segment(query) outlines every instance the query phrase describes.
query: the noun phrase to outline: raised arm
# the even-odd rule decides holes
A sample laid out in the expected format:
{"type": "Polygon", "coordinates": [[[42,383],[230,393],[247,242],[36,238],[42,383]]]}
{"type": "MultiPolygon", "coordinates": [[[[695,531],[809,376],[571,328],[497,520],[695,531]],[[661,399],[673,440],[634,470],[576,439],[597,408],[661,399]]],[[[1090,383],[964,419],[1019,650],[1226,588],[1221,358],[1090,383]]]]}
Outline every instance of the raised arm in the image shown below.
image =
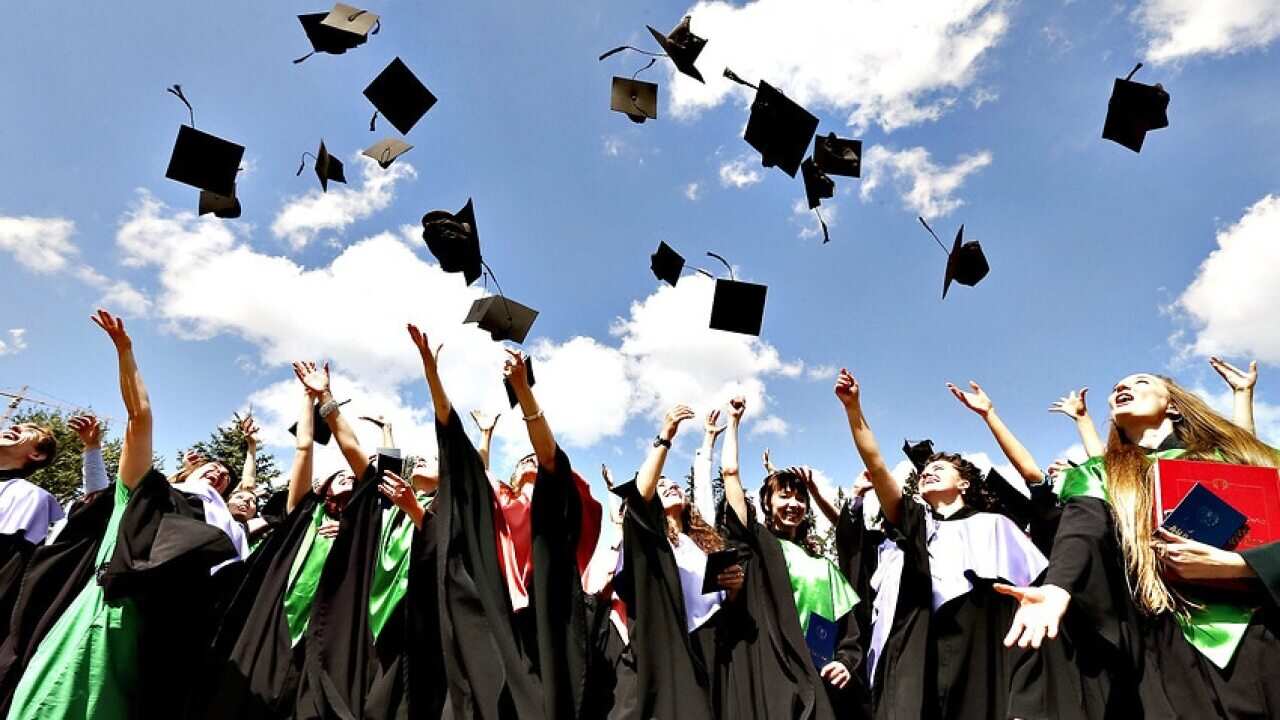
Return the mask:
{"type": "Polygon", "coordinates": [[[490,468],[490,453],[494,432],[501,413],[496,414],[491,419],[475,409],[469,413],[480,431],[481,441],[477,451],[486,470],[490,468]]]}
{"type": "Polygon", "coordinates": [[[294,363],[294,372],[313,398],[319,405],[319,413],[323,421],[327,424],[343,455],[356,478],[362,478],[369,467],[368,456],[360,446],[354,430],[341,413],[339,404],[330,391],[330,371],[327,361],[321,368],[310,362],[294,363]]]}
{"type": "Polygon", "coordinates": [[[1086,387],[1078,391],[1073,391],[1049,406],[1049,411],[1063,414],[1072,419],[1075,425],[1083,446],[1088,457],[1097,457],[1103,455],[1105,451],[1105,447],[1087,410],[1086,399],[1088,388],[1086,387]]]}
{"type": "Polygon", "coordinates": [[[712,485],[712,476],[715,442],[727,427],[718,425],[720,411],[716,409],[709,412],[704,422],[704,430],[702,444],[695,453],[693,468],[693,502],[702,517],[712,522],[716,515],[714,493],[712,485]]]}
{"type": "Polygon", "coordinates": [[[813,503],[828,521],[833,524],[839,521],[840,509],[822,491],[816,481],[812,469],[807,467],[793,467],[787,469],[804,480],[813,503]]]}
{"type": "Polygon", "coordinates": [[[313,421],[314,400],[309,392],[303,392],[302,405],[295,436],[296,442],[296,450],[290,471],[286,507],[286,514],[291,513],[311,489],[312,485],[313,447],[314,428],[313,421]]]}
{"type": "Polygon", "coordinates": [[[100,308],[91,319],[108,334],[117,350],[121,396],[127,412],[127,419],[118,471],[120,481],[131,490],[135,488],[152,466],[153,442],[153,420],[150,401],[134,357],[131,339],[125,329],[123,320],[100,308]]]}
{"type": "Polygon", "coordinates": [[[729,400],[729,417],[721,463],[724,482],[725,502],[735,513],[744,527],[748,522],[748,513],[746,495],[742,485],[739,460],[739,436],[741,420],[745,412],[746,402],[744,397],[738,396],[729,400]]]}
{"type": "Polygon", "coordinates": [[[1256,434],[1253,412],[1253,396],[1258,374],[1256,361],[1251,361],[1248,373],[1216,357],[1211,357],[1209,361],[1212,367],[1233,390],[1233,423],[1251,434],[1256,434]]]}
{"type": "Polygon", "coordinates": [[[91,415],[74,416],[68,420],[68,426],[78,434],[83,446],[81,495],[87,495],[106,488],[110,481],[108,477],[101,446],[102,436],[102,426],[98,419],[91,415]]]}
{"type": "Polygon", "coordinates": [[[250,411],[239,423],[240,429],[245,439],[246,449],[245,461],[242,470],[242,477],[238,489],[254,491],[257,485],[257,463],[256,459],[257,443],[257,434],[260,430],[250,411]]]}
{"type": "Polygon", "coordinates": [[[517,399],[522,412],[529,438],[540,466],[550,473],[555,471],[557,444],[548,422],[529,386],[525,360],[523,353],[507,349],[509,356],[504,364],[503,375],[510,384],[517,399]]]}
{"type": "Polygon", "coordinates": [[[658,480],[661,477],[666,458],[680,423],[694,417],[692,409],[684,405],[677,405],[667,412],[657,436],[638,473],[636,480],[637,492],[646,502],[654,497],[658,480]]]}
{"type": "Polygon", "coordinates": [[[860,387],[857,381],[846,369],[842,369],[837,377],[835,392],[845,411],[855,446],[863,462],[886,519],[892,524],[900,523],[903,490],[901,485],[891,473],[882,455],[869,425],[863,413],[860,402],[860,387]]]}
{"type": "Polygon", "coordinates": [[[971,392],[965,392],[952,383],[945,384],[953,396],[963,405],[981,417],[987,425],[1002,451],[1023,479],[1029,484],[1037,484],[1044,481],[1044,475],[1030,452],[1007,427],[997,413],[990,398],[976,382],[969,381],[971,392]]]}
{"type": "Polygon", "coordinates": [[[418,327],[408,323],[407,327],[410,337],[418,351],[423,365],[424,376],[427,382],[432,399],[436,420],[442,425],[448,425],[452,412],[452,406],[442,384],[438,370],[438,357],[443,345],[438,347],[434,353],[430,349],[428,338],[418,327]]]}

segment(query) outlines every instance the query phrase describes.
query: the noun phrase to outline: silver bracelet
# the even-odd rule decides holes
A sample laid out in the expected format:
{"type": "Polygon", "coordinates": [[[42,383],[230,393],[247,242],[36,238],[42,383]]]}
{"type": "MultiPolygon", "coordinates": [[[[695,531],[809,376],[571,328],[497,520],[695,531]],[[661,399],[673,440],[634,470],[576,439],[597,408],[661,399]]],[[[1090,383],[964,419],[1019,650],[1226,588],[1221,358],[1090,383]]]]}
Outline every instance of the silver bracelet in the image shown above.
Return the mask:
{"type": "Polygon", "coordinates": [[[322,419],[327,419],[329,416],[338,411],[339,407],[339,403],[335,400],[330,400],[320,405],[318,413],[322,419]]]}
{"type": "Polygon", "coordinates": [[[539,419],[544,417],[543,411],[540,409],[536,413],[530,416],[524,416],[523,419],[526,422],[531,422],[539,419]]]}

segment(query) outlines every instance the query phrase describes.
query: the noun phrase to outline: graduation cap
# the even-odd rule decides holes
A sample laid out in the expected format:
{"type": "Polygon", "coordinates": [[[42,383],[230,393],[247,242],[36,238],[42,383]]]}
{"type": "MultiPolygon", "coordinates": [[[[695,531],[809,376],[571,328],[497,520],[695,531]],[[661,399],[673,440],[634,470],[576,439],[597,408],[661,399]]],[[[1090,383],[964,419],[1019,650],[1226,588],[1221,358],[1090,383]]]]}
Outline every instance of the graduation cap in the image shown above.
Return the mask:
{"type": "Polygon", "coordinates": [[[242,208],[234,193],[230,196],[221,195],[204,190],[199,192],[198,209],[199,216],[212,213],[218,218],[227,219],[233,219],[241,216],[242,208]]]}
{"type": "Polygon", "coordinates": [[[330,180],[346,184],[346,180],[343,165],[339,159],[328,152],[322,139],[317,152],[313,155],[304,151],[302,161],[295,176],[300,176],[305,167],[305,160],[307,155],[312,155],[315,161],[314,169],[322,187],[322,191],[327,192],[327,185],[330,180]]]}
{"type": "Polygon", "coordinates": [[[1115,142],[1135,152],[1140,152],[1147,132],[1168,127],[1167,108],[1171,98],[1160,84],[1148,85],[1134,82],[1130,79],[1143,65],[1139,62],[1126,78],[1115,80],[1106,115],[1102,137],[1115,142]]]}
{"type": "Polygon", "coordinates": [[[732,267],[720,256],[708,251],[708,255],[719,260],[729,268],[731,279],[716,279],[709,328],[755,336],[759,335],[761,329],[766,299],[767,289],[766,285],[737,281],[732,276],[732,267]]]}
{"type": "Polygon", "coordinates": [[[374,130],[377,116],[380,112],[401,134],[407,134],[424,114],[432,108],[438,100],[418,79],[400,58],[396,57],[362,92],[377,109],[370,121],[370,131],[374,130]]]}
{"type": "Polygon", "coordinates": [[[466,205],[456,213],[439,210],[429,212],[422,217],[423,237],[429,250],[436,258],[445,272],[462,272],[467,285],[471,284],[482,275],[483,261],[481,257],[477,228],[472,200],[468,199],[466,205]]]}
{"type": "Polygon", "coordinates": [[[987,509],[991,512],[1000,512],[1008,517],[1021,528],[1026,528],[1032,519],[1033,511],[1031,499],[1016,488],[993,467],[986,474],[983,480],[984,485],[996,499],[999,507],[987,509]]]}
{"type": "Polygon", "coordinates": [[[678,282],[681,273],[685,266],[685,260],[680,254],[664,242],[660,242],[658,249],[651,256],[651,269],[657,279],[664,281],[674,287],[678,282]]]}
{"type": "Polygon", "coordinates": [[[632,496],[635,492],[635,488],[638,477],[638,471],[628,480],[620,483],[616,483],[612,486],[608,488],[611,493],[625,500],[632,496]]]}
{"type": "Polygon", "coordinates": [[[989,273],[990,267],[978,241],[963,242],[964,225],[960,227],[955,238],[952,248],[949,252],[925,220],[920,216],[919,220],[948,255],[944,278],[944,288],[941,296],[945,299],[952,280],[966,286],[973,287],[989,273]]]}
{"type": "Polygon", "coordinates": [[[650,119],[657,119],[657,94],[658,88],[656,84],[634,79],[614,76],[612,80],[610,109],[627,115],[634,123],[641,124],[650,119]]]}
{"type": "Polygon", "coordinates": [[[397,138],[391,137],[380,140],[361,153],[378,163],[383,170],[387,169],[398,157],[411,150],[413,146],[397,138]]]}
{"type": "Polygon", "coordinates": [[[824,136],[815,135],[813,158],[817,168],[826,174],[859,178],[863,143],[859,140],[839,138],[833,132],[824,136]]]}
{"type": "Polygon", "coordinates": [[[490,295],[474,301],[463,323],[477,323],[481,329],[489,332],[494,341],[510,340],[521,344],[525,339],[538,314],[537,311],[500,295],[490,295]]]}
{"type": "Polygon", "coordinates": [[[321,12],[298,15],[297,17],[314,50],[292,61],[295,64],[301,63],[316,53],[341,54],[366,42],[367,38],[362,34],[358,34],[324,24],[330,13],[321,12]]]}
{"type": "Polygon", "coordinates": [[[827,226],[821,214],[817,209],[820,205],[822,199],[833,198],[835,189],[834,182],[816,165],[815,160],[811,157],[804,160],[801,165],[801,173],[809,209],[813,210],[817,216],[823,233],[823,244],[829,242],[829,235],[827,226]]]}
{"type": "MultiPolygon", "coordinates": [[[[526,357],[524,365],[527,385],[531,388],[535,385],[536,381],[533,369],[533,357],[526,357]]],[[[519,404],[513,387],[508,379],[504,378],[503,382],[507,397],[511,408],[514,408],[519,404]]]]}
{"type": "MultiPolygon", "coordinates": [[[[694,64],[706,44],[706,39],[694,34],[690,29],[691,16],[685,16],[682,21],[666,36],[651,26],[646,27],[664,51],[666,57],[670,58],[678,71],[700,82],[704,82],[703,77],[694,64]]],[[[639,70],[637,74],[651,67],[662,54],[654,53],[628,45],[624,45],[611,49],[598,57],[601,61],[623,50],[631,50],[652,58],[648,64],[639,70]]]]}
{"type": "Polygon", "coordinates": [[[180,100],[188,108],[190,124],[180,126],[165,175],[168,178],[218,195],[235,197],[235,181],[244,152],[244,147],[196,129],[194,125],[194,110],[179,85],[175,84],[165,90],[180,100]]]}
{"type": "Polygon", "coordinates": [[[819,123],[816,117],[763,80],[753,86],[726,68],[723,74],[729,79],[757,91],[743,138],[761,154],[763,167],[776,166],[791,177],[795,177],[819,123]]]}
{"type": "Polygon", "coordinates": [[[927,439],[914,443],[904,439],[904,444],[902,450],[912,464],[915,468],[917,472],[921,472],[927,464],[930,457],[932,457],[935,453],[931,439],[927,439]]]}
{"type": "MultiPolygon", "coordinates": [[[[313,439],[315,443],[327,446],[332,435],[331,431],[324,419],[319,415],[319,406],[313,406],[313,439]]],[[[296,437],[297,431],[297,424],[296,422],[288,428],[288,432],[296,437]]],[[[339,407],[348,404],[351,400],[345,400],[338,403],[339,407]]]]}

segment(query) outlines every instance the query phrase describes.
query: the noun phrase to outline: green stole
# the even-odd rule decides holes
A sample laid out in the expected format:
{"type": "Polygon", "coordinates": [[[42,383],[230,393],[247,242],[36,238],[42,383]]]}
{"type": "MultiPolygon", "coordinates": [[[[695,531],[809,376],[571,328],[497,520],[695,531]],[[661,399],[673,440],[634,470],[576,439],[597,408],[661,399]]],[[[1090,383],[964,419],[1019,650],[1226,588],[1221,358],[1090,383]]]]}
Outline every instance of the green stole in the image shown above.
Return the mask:
{"type": "Polygon", "coordinates": [[[834,622],[847,613],[860,599],[839,568],[826,558],[812,556],[795,543],[779,538],[791,585],[795,604],[803,633],[807,633],[810,618],[814,613],[834,622]]]}
{"type": "MultiPolygon", "coordinates": [[[[1189,615],[1175,614],[1185,639],[1219,668],[1225,669],[1238,649],[1255,609],[1224,602],[1208,602],[1190,610],[1189,615]]],[[[1066,472],[1057,490],[1059,496],[1064,502],[1075,497],[1090,497],[1109,503],[1104,458],[1094,457],[1066,472]]],[[[1155,460],[1180,458],[1186,454],[1186,449],[1176,448],[1148,453],[1148,458],[1155,460]]]]}

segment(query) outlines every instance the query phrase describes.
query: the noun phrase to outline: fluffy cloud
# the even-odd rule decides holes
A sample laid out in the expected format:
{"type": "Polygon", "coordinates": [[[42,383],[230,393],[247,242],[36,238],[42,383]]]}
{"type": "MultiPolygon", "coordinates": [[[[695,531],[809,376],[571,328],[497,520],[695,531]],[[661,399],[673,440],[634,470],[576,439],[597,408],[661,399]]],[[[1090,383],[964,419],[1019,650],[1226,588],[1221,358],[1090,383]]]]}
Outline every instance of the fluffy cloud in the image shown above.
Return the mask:
{"type": "Polygon", "coordinates": [[[1232,0],[1206,3],[1202,0],[1144,0],[1132,15],[1147,35],[1146,59],[1153,62],[1168,62],[1200,54],[1232,54],[1266,46],[1280,36],[1280,5],[1273,0],[1232,0]]]}
{"type": "Polygon", "coordinates": [[[23,328],[13,328],[8,330],[9,341],[0,339],[0,356],[17,354],[27,348],[25,337],[26,330],[23,328]]]}
{"type": "Polygon", "coordinates": [[[374,161],[364,155],[358,155],[347,162],[359,165],[362,183],[358,189],[341,185],[331,185],[328,193],[314,187],[304,194],[289,199],[276,216],[271,228],[274,235],[287,241],[292,249],[298,250],[304,247],[320,233],[326,231],[340,232],[352,224],[388,207],[393,200],[396,185],[403,180],[416,177],[416,171],[412,165],[402,160],[396,162],[384,170],[374,161]]]}
{"type": "Polygon", "coordinates": [[[1174,309],[1189,318],[1194,328],[1194,338],[1188,350],[1198,355],[1245,355],[1273,364],[1280,364],[1280,328],[1274,321],[1274,313],[1280,306],[1280,285],[1275,282],[1275,268],[1280,266],[1280,196],[1268,195],[1251,206],[1239,221],[1217,234],[1217,247],[1199,267],[1196,277],[1175,303],[1174,309]]]}
{"type": "Polygon", "coordinates": [[[112,280],[79,260],[80,250],[71,238],[75,232],[74,221],[61,218],[11,217],[0,216],[0,250],[11,253],[19,265],[39,274],[67,273],[89,286],[104,293],[97,302],[126,315],[140,315],[147,311],[149,303],[147,297],[124,281],[112,280]]]}
{"type": "Polygon", "coordinates": [[[686,118],[733,98],[748,104],[752,91],[721,77],[721,69],[728,67],[747,80],[764,79],[802,104],[842,111],[858,133],[874,123],[887,131],[936,118],[956,102],[956,95],[974,82],[985,54],[999,42],[1011,23],[1004,3],[997,0],[938,0],[927,3],[891,3],[878,0],[809,0],[801,13],[792,0],[757,0],[738,5],[721,0],[703,0],[690,9],[693,31],[709,40],[697,64],[708,81],[704,85],[669,69],[673,115],[686,118]]]}
{"type": "Polygon", "coordinates": [[[686,185],[684,189],[684,194],[687,199],[691,201],[698,201],[701,192],[700,183],[696,182],[693,182],[686,185]]]}
{"type": "Polygon", "coordinates": [[[871,147],[864,155],[860,196],[863,201],[868,201],[876,189],[887,182],[892,183],[900,193],[904,207],[919,215],[927,217],[939,217],[947,215],[965,203],[955,195],[968,177],[979,170],[991,164],[992,156],[989,150],[959,157],[951,166],[940,166],[933,161],[925,148],[917,147],[896,151],[877,145],[871,147]]]}
{"type": "Polygon", "coordinates": [[[722,185],[740,189],[760,182],[763,176],[759,169],[748,158],[740,158],[722,164],[719,170],[720,181],[722,185]]]}
{"type": "Polygon", "coordinates": [[[774,415],[769,415],[758,420],[752,424],[748,431],[748,436],[755,437],[762,435],[770,435],[785,436],[789,427],[787,422],[781,417],[774,415]]]}
{"type": "MultiPolygon", "coordinates": [[[[1258,438],[1273,447],[1280,444],[1280,405],[1274,404],[1259,400],[1255,396],[1254,409],[1255,432],[1258,438]]],[[[1202,398],[1225,417],[1231,418],[1233,413],[1233,391],[1224,385],[1218,390],[1210,390],[1200,385],[1191,388],[1196,395],[1202,398]]]]}

